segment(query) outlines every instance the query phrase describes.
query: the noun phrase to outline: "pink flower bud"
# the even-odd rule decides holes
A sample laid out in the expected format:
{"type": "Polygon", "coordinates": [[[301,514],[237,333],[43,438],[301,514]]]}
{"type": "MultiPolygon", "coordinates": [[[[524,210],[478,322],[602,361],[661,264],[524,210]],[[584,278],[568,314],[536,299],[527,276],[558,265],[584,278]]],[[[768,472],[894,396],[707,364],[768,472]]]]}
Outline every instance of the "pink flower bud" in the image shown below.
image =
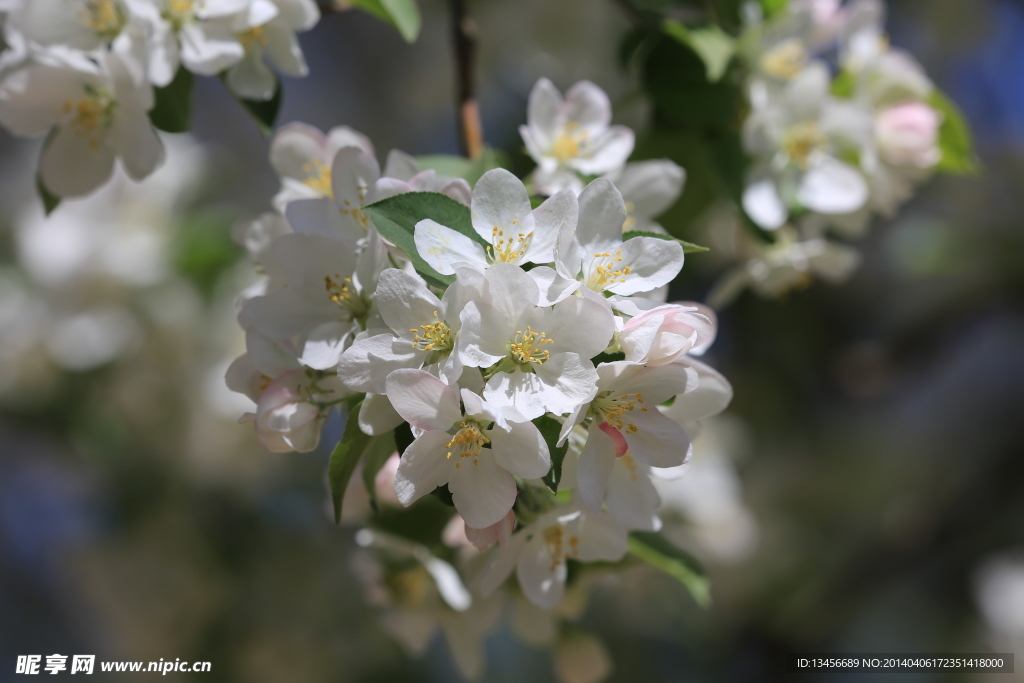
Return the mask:
{"type": "Polygon", "coordinates": [[[929,168],[935,165],[942,156],[937,144],[938,132],[941,122],[941,114],[923,102],[909,101],[893,105],[883,110],[877,115],[875,123],[875,135],[882,159],[891,164],[901,166],[915,166],[921,168],[929,168]]]}
{"type": "Polygon", "coordinates": [[[627,360],[648,365],[662,365],[670,363],[688,353],[700,353],[713,341],[715,334],[715,321],[711,310],[697,304],[667,304],[647,311],[629,320],[619,334],[619,344],[623,350],[627,360]]]}
{"type": "Polygon", "coordinates": [[[319,442],[322,423],[318,408],[304,399],[299,391],[307,377],[301,370],[289,370],[277,376],[260,395],[255,416],[255,430],[258,438],[269,451],[282,453],[292,451],[307,452],[314,450],[319,442]]]}
{"type": "Polygon", "coordinates": [[[466,538],[481,551],[485,549],[496,542],[503,544],[510,537],[515,525],[515,515],[514,511],[510,510],[507,515],[496,523],[483,529],[475,529],[467,525],[464,528],[466,538]]]}

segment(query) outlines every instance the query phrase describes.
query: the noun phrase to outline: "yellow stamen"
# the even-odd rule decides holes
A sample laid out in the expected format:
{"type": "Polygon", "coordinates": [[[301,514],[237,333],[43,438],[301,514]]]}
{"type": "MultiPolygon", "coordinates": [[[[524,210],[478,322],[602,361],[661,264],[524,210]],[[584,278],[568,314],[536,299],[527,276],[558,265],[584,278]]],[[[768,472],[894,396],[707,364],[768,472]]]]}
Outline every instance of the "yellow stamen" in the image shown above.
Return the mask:
{"type": "Polygon", "coordinates": [[[302,170],[306,177],[303,183],[325,197],[333,198],[332,179],[332,168],[319,159],[316,159],[303,165],[302,170]]]}
{"type": "MultiPolygon", "coordinates": [[[[472,458],[473,464],[478,466],[478,459],[485,444],[490,443],[489,439],[482,433],[481,425],[471,420],[461,422],[459,430],[446,445],[447,450],[446,459],[452,460],[453,454],[457,452],[460,458],[472,458]]],[[[460,468],[461,460],[455,462],[456,468],[460,468]]]]}
{"type": "Polygon", "coordinates": [[[521,365],[532,363],[541,364],[550,359],[550,353],[547,349],[543,349],[540,345],[554,343],[554,339],[548,338],[545,332],[534,332],[528,325],[526,331],[518,330],[514,341],[509,343],[509,352],[515,362],[521,365]]]}
{"type": "Polygon", "coordinates": [[[586,285],[597,292],[627,281],[625,276],[632,274],[631,267],[627,266],[619,268],[618,264],[623,261],[622,254],[622,249],[617,249],[614,254],[607,252],[592,254],[595,261],[586,285]]]}
{"type": "MultiPolygon", "coordinates": [[[[505,238],[503,230],[497,225],[492,228],[492,246],[485,247],[489,258],[492,263],[503,262],[517,263],[525,254],[530,245],[530,241],[534,235],[532,231],[528,233],[519,233],[514,237],[505,238]]],[[[519,219],[513,219],[513,223],[517,223],[519,219]]]]}
{"type": "Polygon", "coordinates": [[[448,325],[439,319],[436,310],[434,314],[434,322],[422,325],[418,329],[414,328],[409,329],[414,335],[412,341],[412,348],[424,351],[450,351],[453,347],[453,336],[448,325]]]}
{"type": "Polygon", "coordinates": [[[801,41],[795,38],[791,38],[780,43],[761,57],[760,64],[762,71],[771,76],[778,78],[789,80],[794,78],[802,71],[806,64],[808,55],[805,47],[801,41]]]}
{"type": "Polygon", "coordinates": [[[638,426],[628,421],[627,413],[631,412],[639,407],[642,412],[647,410],[642,406],[644,402],[641,393],[631,393],[623,394],[617,397],[612,397],[610,392],[604,392],[593,400],[589,413],[594,419],[595,423],[606,421],[610,425],[621,432],[632,434],[638,432],[638,426]]]}
{"type": "Polygon", "coordinates": [[[822,130],[819,124],[814,121],[804,121],[787,128],[783,134],[781,146],[786,155],[803,170],[808,170],[812,155],[826,146],[828,142],[828,138],[822,130]]]}
{"type": "Polygon", "coordinates": [[[123,9],[115,0],[91,0],[85,3],[84,11],[78,17],[82,24],[92,29],[101,37],[107,40],[111,40],[119,35],[127,22],[127,18],[123,9]]]}

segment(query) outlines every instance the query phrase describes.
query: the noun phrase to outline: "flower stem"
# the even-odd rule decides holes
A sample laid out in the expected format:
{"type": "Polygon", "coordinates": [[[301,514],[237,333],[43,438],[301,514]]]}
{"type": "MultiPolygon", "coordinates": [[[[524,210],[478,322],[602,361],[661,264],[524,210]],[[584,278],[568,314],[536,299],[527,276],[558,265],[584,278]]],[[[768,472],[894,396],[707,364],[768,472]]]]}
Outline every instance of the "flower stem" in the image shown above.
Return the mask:
{"type": "Polygon", "coordinates": [[[477,29],[475,24],[466,11],[466,0],[451,0],[456,69],[457,93],[457,106],[459,114],[459,124],[465,155],[472,159],[480,159],[484,150],[482,125],[474,87],[474,64],[477,29]]]}

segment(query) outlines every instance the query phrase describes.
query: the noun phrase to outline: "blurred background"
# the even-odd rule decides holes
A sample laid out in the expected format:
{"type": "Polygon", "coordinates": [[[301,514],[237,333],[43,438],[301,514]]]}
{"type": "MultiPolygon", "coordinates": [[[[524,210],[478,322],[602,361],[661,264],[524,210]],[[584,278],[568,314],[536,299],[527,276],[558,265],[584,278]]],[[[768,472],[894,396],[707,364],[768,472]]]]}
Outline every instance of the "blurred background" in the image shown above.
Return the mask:
{"type": "MultiPolygon", "coordinates": [[[[974,130],[983,167],[979,178],[935,177],[893,220],[877,222],[864,242],[861,270],[841,288],[817,282],[776,302],[747,292],[725,311],[710,361],[733,382],[737,395],[728,413],[709,426],[694,461],[692,489],[671,501],[677,539],[707,563],[714,603],[703,611],[673,579],[640,569],[598,583],[581,622],[604,637],[616,665],[611,681],[848,681],[857,674],[788,674],[783,663],[787,652],[1024,652],[1024,78],[1024,1],[890,0],[890,41],[916,55],[939,86],[963,108],[974,130]]],[[[33,192],[37,145],[0,133],[0,657],[0,681],[19,680],[12,664],[18,654],[96,654],[99,660],[210,660],[209,681],[451,681],[459,677],[439,637],[420,660],[411,659],[381,630],[352,570],[353,528],[332,525],[323,471],[340,425],[330,424],[320,452],[271,455],[236,418],[248,407],[222,385],[224,369],[245,346],[234,316],[234,298],[256,275],[231,235],[235,223],[268,209],[278,183],[267,161],[267,140],[216,79],[199,79],[193,136],[169,139],[169,165],[141,185],[119,179],[93,198],[66,202],[45,220],[33,192]]],[[[638,129],[638,157],[674,156],[690,173],[684,198],[660,221],[676,235],[705,245],[714,214],[701,164],[679,135],[666,137],[639,86],[646,76],[619,63],[619,46],[631,25],[613,0],[476,0],[468,5],[479,29],[479,93],[487,143],[508,153],[514,170],[527,171],[517,131],[532,83],[544,75],[562,89],[586,77],[610,92],[618,120],[638,129]]],[[[393,147],[415,154],[458,153],[448,3],[422,0],[424,31],[412,47],[375,18],[354,11],[333,15],[302,37],[312,76],[287,83],[279,122],[304,121],[324,129],[344,123],[370,136],[380,156],[393,147]]],[[[502,632],[487,642],[487,681],[553,680],[550,657],[502,632]]],[[[702,301],[724,266],[713,252],[689,255],[673,298],[702,301]]],[[[891,674],[898,681],[988,681],[990,674],[891,674]]]]}

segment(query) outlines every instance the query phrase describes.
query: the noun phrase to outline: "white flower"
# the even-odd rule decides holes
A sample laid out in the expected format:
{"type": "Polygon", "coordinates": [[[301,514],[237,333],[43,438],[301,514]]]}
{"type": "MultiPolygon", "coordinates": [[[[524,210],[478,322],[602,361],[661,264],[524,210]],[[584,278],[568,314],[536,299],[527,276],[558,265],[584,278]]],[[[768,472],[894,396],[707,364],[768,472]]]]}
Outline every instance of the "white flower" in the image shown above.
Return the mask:
{"type": "Polygon", "coordinates": [[[461,325],[459,315],[468,299],[479,294],[483,279],[477,276],[478,284],[466,281],[473,273],[465,274],[446,290],[442,300],[433,294],[419,276],[392,268],[383,271],[378,279],[375,300],[380,315],[391,331],[357,340],[342,356],[338,365],[339,376],[346,385],[356,391],[384,393],[386,379],[392,370],[437,365],[435,373],[453,386],[462,374],[462,366],[455,351],[455,344],[461,325]]]}
{"type": "Polygon", "coordinates": [[[841,159],[843,151],[859,147],[870,134],[870,112],[852,102],[839,102],[829,96],[830,75],[824,64],[816,62],[811,64],[777,93],[769,93],[754,82],[752,90],[753,112],[745,124],[744,140],[747,150],[759,159],[748,176],[748,183],[743,195],[743,207],[754,222],[768,230],[778,229],[787,221],[790,205],[796,204],[822,214],[845,214],[860,208],[868,200],[868,185],[860,171],[841,159]]]}
{"type": "Polygon", "coordinates": [[[78,55],[49,53],[47,62],[30,63],[8,75],[0,85],[0,120],[14,135],[37,136],[53,131],[45,146],[40,163],[41,178],[51,192],[62,197],[86,194],[100,186],[110,177],[117,158],[131,178],[139,180],[149,175],[164,161],[164,148],[146,113],[153,107],[153,89],[132,66],[115,53],[102,53],[94,61],[78,55]]]}
{"type": "Polygon", "coordinates": [[[627,533],[608,513],[587,511],[577,505],[570,505],[544,514],[524,529],[516,533],[501,547],[495,550],[490,565],[485,569],[480,585],[483,596],[491,595],[515,570],[520,587],[528,599],[539,607],[552,610],[565,596],[565,585],[567,574],[567,560],[571,559],[586,562],[605,561],[616,562],[626,554],[628,541],[627,533]]]}
{"type": "Polygon", "coordinates": [[[654,467],[674,467],[684,464],[688,456],[690,439],[681,425],[661,413],[657,407],[662,402],[695,389],[698,385],[697,374],[689,365],[677,363],[656,367],[639,366],[626,361],[599,364],[597,371],[599,378],[593,400],[576,408],[563,425],[561,440],[567,438],[572,428],[585,420],[590,420],[589,435],[580,455],[577,472],[578,490],[583,501],[593,509],[599,509],[616,456],[628,452],[638,461],[654,467]]]}
{"type": "Polygon", "coordinates": [[[622,227],[623,231],[650,231],[665,233],[665,229],[653,220],[674,204],[682,192],[686,175],[684,169],[668,159],[636,162],[627,164],[620,170],[609,173],[605,177],[612,182],[622,195],[628,213],[622,227]]]}
{"type": "Polygon", "coordinates": [[[447,484],[456,508],[470,527],[481,529],[491,526],[507,515],[517,498],[514,475],[527,479],[539,478],[550,470],[550,458],[546,443],[537,428],[514,409],[494,406],[468,390],[462,389],[463,410],[455,390],[423,370],[401,369],[393,372],[387,378],[387,396],[401,416],[422,433],[403,453],[396,478],[396,492],[401,502],[406,506],[438,487],[447,484]]]}
{"type": "Polygon", "coordinates": [[[711,310],[698,304],[667,304],[646,311],[630,319],[616,336],[627,361],[652,366],[668,364],[688,353],[701,354],[713,340],[715,335],[714,315],[711,310]]]}
{"type": "Polygon", "coordinates": [[[941,159],[941,152],[938,146],[938,131],[942,121],[941,114],[922,102],[906,101],[885,108],[876,114],[875,125],[875,138],[881,158],[887,163],[898,166],[914,166],[920,168],[931,168],[941,159]]]}
{"type": "Polygon", "coordinates": [[[91,51],[107,47],[125,35],[130,25],[133,30],[142,32],[148,29],[133,12],[131,0],[34,0],[30,0],[14,8],[8,18],[8,25],[30,41],[41,46],[62,46],[76,50],[91,51]]]}
{"type": "Polygon", "coordinates": [[[556,268],[559,276],[571,280],[578,280],[589,290],[599,293],[608,292],[619,295],[628,295],[649,292],[669,283],[681,270],[684,260],[683,248],[676,242],[650,237],[637,237],[622,241],[622,226],[628,214],[621,193],[607,180],[599,178],[586,187],[579,197],[579,219],[574,231],[568,223],[559,237],[556,253],[556,268]]]}
{"type": "Polygon", "coordinates": [[[332,165],[339,150],[348,147],[356,147],[370,157],[374,157],[374,148],[369,139],[351,128],[343,126],[332,128],[326,135],[314,127],[301,123],[289,123],[276,130],[270,144],[270,162],[282,182],[282,187],[273,200],[274,207],[283,214],[288,203],[297,199],[313,199],[333,196],[332,181],[332,165]]]}
{"type": "Polygon", "coordinates": [[[491,374],[484,389],[484,398],[498,405],[513,406],[530,420],[547,412],[564,415],[592,397],[597,377],[590,359],[605,350],[614,332],[614,322],[609,310],[597,303],[580,297],[572,296],[551,307],[535,305],[541,293],[534,280],[519,267],[509,264],[496,264],[487,270],[483,297],[466,305],[461,315],[462,326],[458,346],[459,358],[465,366],[487,368],[491,374]]]}
{"type": "Polygon", "coordinates": [[[153,47],[149,64],[149,77],[154,84],[160,86],[168,84],[174,77],[180,64],[192,72],[202,75],[212,76],[240,62],[245,57],[245,48],[240,37],[250,30],[265,25],[279,14],[278,7],[270,0],[132,0],[132,9],[153,24],[154,28],[151,38],[153,47]]]}
{"type": "Polygon", "coordinates": [[[530,155],[539,166],[532,179],[541,194],[552,194],[567,188],[579,192],[584,186],[578,175],[600,175],[614,171],[624,165],[634,147],[634,132],[623,126],[611,126],[611,105],[605,92],[589,81],[578,82],[567,91],[565,99],[549,80],[540,79],[530,93],[528,109],[528,123],[519,130],[530,155]]]}
{"type": "Polygon", "coordinates": [[[477,233],[489,246],[485,247],[466,236],[431,220],[421,220],[415,227],[415,240],[417,251],[440,274],[453,274],[455,264],[464,263],[481,270],[495,263],[523,264],[528,263],[543,264],[554,262],[554,251],[560,230],[565,226],[575,227],[578,206],[575,196],[568,190],[558,193],[533,211],[526,187],[516,176],[503,169],[493,169],[482,176],[473,190],[471,208],[472,226],[477,233]]]}
{"type": "MultiPolygon", "coordinates": [[[[330,187],[330,193],[324,192],[322,197],[306,199],[296,199],[287,204],[285,214],[294,229],[300,233],[315,233],[347,241],[355,241],[364,238],[371,223],[369,218],[361,209],[374,201],[371,192],[380,177],[380,167],[373,155],[360,147],[346,145],[335,154],[329,174],[321,174],[320,179],[328,179],[326,185],[330,187]]],[[[318,185],[316,189],[321,191],[327,188],[318,185]]]]}
{"type": "Polygon", "coordinates": [[[471,189],[465,179],[439,175],[432,169],[422,170],[414,157],[398,150],[392,150],[388,155],[382,177],[377,183],[374,189],[374,202],[388,197],[409,192],[436,192],[446,195],[467,206],[471,204],[471,189]]]}
{"type": "Polygon", "coordinates": [[[320,19],[319,7],[314,0],[272,0],[279,12],[266,23],[252,25],[236,35],[244,48],[245,56],[241,61],[227,70],[227,82],[232,91],[241,97],[254,100],[268,100],[273,97],[277,84],[277,79],[265,63],[264,58],[270,61],[279,72],[292,77],[305,77],[308,73],[308,68],[295,33],[311,29],[320,19]]]}

